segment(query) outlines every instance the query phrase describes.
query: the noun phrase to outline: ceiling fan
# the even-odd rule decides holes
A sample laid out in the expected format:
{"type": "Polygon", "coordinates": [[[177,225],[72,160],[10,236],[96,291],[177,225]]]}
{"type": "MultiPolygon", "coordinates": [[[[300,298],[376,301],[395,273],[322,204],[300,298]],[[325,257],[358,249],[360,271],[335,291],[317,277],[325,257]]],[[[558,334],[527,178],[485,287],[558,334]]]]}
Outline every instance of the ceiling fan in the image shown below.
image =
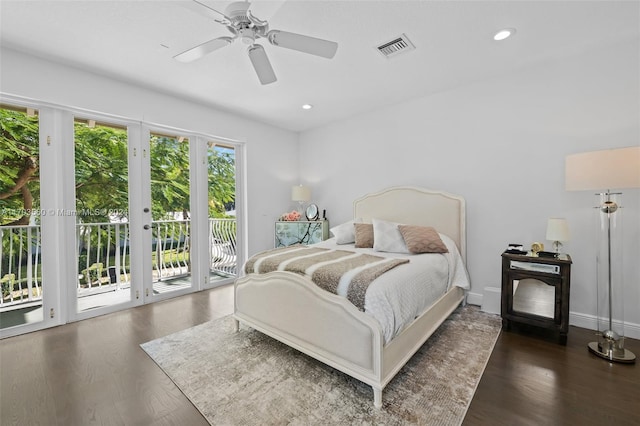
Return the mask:
{"type": "Polygon", "coordinates": [[[231,44],[234,40],[239,39],[248,46],[248,55],[262,85],[273,83],[277,80],[273,69],[262,45],[256,43],[257,39],[264,38],[272,45],[286,48],[326,58],[333,58],[337,50],[338,43],[295,33],[277,30],[269,30],[268,22],[256,18],[249,10],[251,3],[247,1],[233,2],[225,9],[224,14],[197,0],[185,3],[189,8],[213,18],[215,22],[222,24],[232,33],[231,37],[227,36],[215,38],[174,56],[176,60],[183,62],[189,62],[199,59],[208,54],[231,44]]]}

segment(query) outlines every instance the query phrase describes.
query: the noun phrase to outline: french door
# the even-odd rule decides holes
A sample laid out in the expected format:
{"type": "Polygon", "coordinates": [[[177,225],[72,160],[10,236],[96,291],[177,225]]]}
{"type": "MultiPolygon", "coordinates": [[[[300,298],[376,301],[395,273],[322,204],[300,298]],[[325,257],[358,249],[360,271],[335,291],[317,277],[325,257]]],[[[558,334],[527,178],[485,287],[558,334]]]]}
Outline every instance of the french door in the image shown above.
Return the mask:
{"type": "Polygon", "coordinates": [[[53,196],[46,184],[41,182],[42,170],[47,171],[49,164],[41,165],[42,154],[46,149],[46,144],[41,143],[41,119],[51,122],[53,111],[41,111],[28,105],[4,104],[0,106],[0,126],[2,138],[0,148],[0,331],[2,337],[38,329],[48,325],[55,325],[55,321],[44,312],[56,313],[56,289],[50,289],[48,283],[52,281],[52,276],[44,273],[43,264],[55,261],[42,251],[43,233],[52,236],[51,222],[46,219],[48,211],[41,208],[50,200],[43,200],[41,194],[46,198],[53,196]]]}
{"type": "MultiPolygon", "coordinates": [[[[0,276],[3,292],[1,309],[0,338],[95,316],[231,282],[244,258],[241,237],[244,231],[243,206],[243,146],[230,141],[213,141],[209,136],[174,130],[109,116],[48,106],[39,109],[14,105],[4,119],[16,113],[21,125],[29,125],[32,135],[24,136],[39,167],[27,192],[33,196],[33,204],[21,205],[21,211],[29,210],[28,224],[9,224],[20,218],[3,214],[22,203],[21,199],[0,202],[1,217],[0,276]]],[[[20,174],[18,169],[8,171],[0,178],[0,194],[13,191],[12,184],[20,174]]],[[[5,164],[8,150],[0,150],[5,164]]],[[[3,129],[13,124],[3,121],[3,129]]]]}
{"type": "Polygon", "coordinates": [[[77,251],[81,262],[77,272],[83,281],[79,286],[71,318],[80,319],[144,303],[149,303],[213,286],[231,283],[237,274],[237,264],[243,256],[237,253],[237,219],[226,214],[227,208],[236,210],[237,174],[236,154],[240,148],[228,143],[212,142],[205,136],[134,123],[109,125],[98,119],[76,119],[76,132],[97,132],[84,128],[99,129],[98,134],[107,139],[99,144],[96,140],[82,149],[91,151],[90,158],[96,159],[99,154],[95,152],[104,143],[108,148],[109,158],[98,163],[110,162],[111,167],[83,166],[83,151],[76,145],[76,211],[84,213],[80,208],[84,202],[80,192],[85,167],[98,174],[103,169],[107,177],[97,176],[98,181],[109,183],[100,193],[102,202],[99,206],[94,199],[88,213],[106,212],[110,217],[99,217],[101,224],[77,223],[77,246],[86,249],[77,251]],[[95,289],[87,296],[81,290],[92,282],[95,289]],[[84,237],[88,229],[93,229],[92,239],[84,237]],[[113,144],[119,144],[119,148],[113,150],[113,144]],[[103,247],[92,251],[89,247],[103,247]],[[228,190],[220,191],[221,184],[228,190]]]}
{"type": "Polygon", "coordinates": [[[76,239],[79,281],[70,313],[72,319],[81,319],[190,292],[201,288],[192,276],[194,259],[203,256],[192,243],[192,235],[199,225],[192,223],[191,168],[191,139],[170,130],[153,128],[137,123],[110,123],[94,118],[76,118],[75,177],[77,222],[76,239]],[[83,133],[90,133],[96,137],[77,136],[83,133]]]}
{"type": "Polygon", "coordinates": [[[193,291],[232,283],[237,275],[237,265],[244,260],[243,251],[238,248],[238,237],[244,228],[241,223],[239,227],[237,217],[243,217],[242,188],[244,184],[240,173],[243,156],[242,147],[225,141],[213,141],[208,136],[160,128],[142,127],[141,148],[142,153],[139,186],[141,194],[132,198],[131,209],[141,212],[142,246],[139,250],[142,256],[142,265],[151,265],[140,272],[144,278],[143,301],[149,302],[193,291]]]}
{"type": "Polygon", "coordinates": [[[76,116],[74,120],[74,177],[75,223],[74,264],[76,280],[68,287],[68,292],[73,298],[70,308],[70,318],[79,319],[132,305],[137,293],[131,274],[131,265],[138,261],[139,254],[131,251],[131,228],[129,174],[135,167],[129,160],[129,140],[135,140],[137,127],[94,116],[86,118],[76,116]]]}
{"type": "Polygon", "coordinates": [[[193,259],[198,257],[198,252],[192,241],[195,226],[197,232],[198,225],[192,223],[191,188],[192,173],[190,152],[191,138],[171,131],[143,128],[142,163],[143,178],[141,184],[142,195],[143,231],[142,235],[144,263],[147,267],[144,273],[145,281],[144,297],[145,301],[159,300],[199,288],[197,281],[193,279],[193,259]]]}

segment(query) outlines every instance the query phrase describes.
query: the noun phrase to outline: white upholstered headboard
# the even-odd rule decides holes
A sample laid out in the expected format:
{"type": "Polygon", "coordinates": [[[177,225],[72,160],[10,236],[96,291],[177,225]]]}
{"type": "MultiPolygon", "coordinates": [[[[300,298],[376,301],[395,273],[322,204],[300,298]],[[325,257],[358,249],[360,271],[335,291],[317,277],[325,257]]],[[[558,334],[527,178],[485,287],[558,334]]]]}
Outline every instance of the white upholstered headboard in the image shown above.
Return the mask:
{"type": "Polygon", "coordinates": [[[456,244],[466,264],[466,210],[464,198],[459,196],[440,191],[436,191],[415,187],[393,187],[374,193],[368,194],[354,201],[354,219],[359,219],[370,223],[372,218],[380,219],[407,224],[434,227],[438,232],[449,236],[456,244]]]}

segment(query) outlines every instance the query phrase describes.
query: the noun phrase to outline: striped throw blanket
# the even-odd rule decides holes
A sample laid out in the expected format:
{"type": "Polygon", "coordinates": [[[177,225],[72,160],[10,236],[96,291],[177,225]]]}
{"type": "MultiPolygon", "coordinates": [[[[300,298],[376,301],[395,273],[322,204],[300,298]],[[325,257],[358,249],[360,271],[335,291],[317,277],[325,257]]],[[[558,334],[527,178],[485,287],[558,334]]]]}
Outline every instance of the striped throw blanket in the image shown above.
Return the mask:
{"type": "Polygon", "coordinates": [[[360,310],[364,312],[365,293],[370,283],[385,272],[401,264],[408,263],[409,259],[394,259],[342,250],[336,250],[298,245],[278,248],[254,255],[245,264],[245,273],[266,273],[274,271],[287,271],[308,277],[321,288],[332,293],[343,295],[360,310]]]}

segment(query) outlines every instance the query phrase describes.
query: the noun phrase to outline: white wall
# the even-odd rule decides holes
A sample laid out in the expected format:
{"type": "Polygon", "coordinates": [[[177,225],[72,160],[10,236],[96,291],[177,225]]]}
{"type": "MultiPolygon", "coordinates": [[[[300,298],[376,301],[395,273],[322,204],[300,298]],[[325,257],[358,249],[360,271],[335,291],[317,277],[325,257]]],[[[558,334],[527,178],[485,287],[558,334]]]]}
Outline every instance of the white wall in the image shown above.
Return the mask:
{"type": "MultiPolygon", "coordinates": [[[[478,300],[486,286],[500,287],[500,255],[509,243],[521,243],[528,247],[536,240],[550,247],[552,242],[544,240],[548,217],[567,217],[572,235],[564,250],[573,256],[570,311],[572,324],[595,328],[595,252],[596,218],[593,212],[597,199],[591,192],[566,192],[564,188],[564,158],[569,154],[594,150],[638,145],[640,141],[639,45],[636,40],[560,59],[487,81],[417,99],[358,116],[300,134],[300,167],[304,182],[312,187],[314,200],[327,214],[333,226],[351,218],[353,198],[390,186],[411,185],[444,190],[464,196],[467,202],[468,262],[474,299],[478,300]]],[[[640,246],[640,190],[624,190],[624,221],[626,256],[624,264],[627,335],[640,337],[640,246]]]]}
{"type": "Polygon", "coordinates": [[[249,255],[273,246],[273,222],[290,204],[290,186],[297,183],[298,169],[298,157],[297,134],[197,104],[53,62],[27,55],[8,49],[1,49],[0,91],[7,94],[119,116],[245,142],[247,162],[247,180],[249,255]]]}

